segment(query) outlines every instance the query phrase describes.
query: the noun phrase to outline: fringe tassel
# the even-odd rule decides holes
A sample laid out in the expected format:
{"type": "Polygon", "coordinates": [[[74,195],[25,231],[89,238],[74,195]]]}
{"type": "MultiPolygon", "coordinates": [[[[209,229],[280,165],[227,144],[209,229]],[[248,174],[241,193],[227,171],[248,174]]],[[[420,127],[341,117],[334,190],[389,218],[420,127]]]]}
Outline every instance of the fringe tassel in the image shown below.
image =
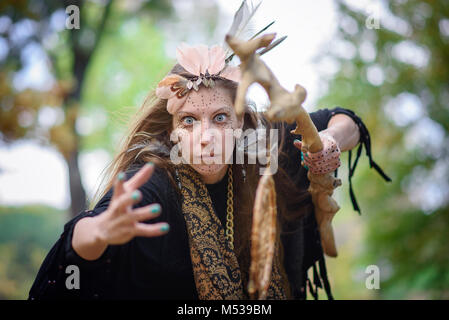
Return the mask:
{"type": "Polygon", "coordinates": [[[352,182],[352,178],[354,174],[358,161],[361,155],[363,146],[365,146],[366,154],[369,159],[370,168],[374,168],[382,177],[385,181],[390,182],[392,181],[383,171],[378,164],[374,162],[372,158],[371,145],[370,135],[368,130],[362,120],[353,111],[339,107],[338,107],[331,113],[334,115],[340,113],[345,114],[353,119],[358,126],[360,131],[360,143],[355,160],[353,165],[351,165],[352,155],[352,150],[349,150],[348,154],[349,172],[348,178],[349,182],[349,189],[351,201],[353,205],[354,210],[359,212],[359,216],[361,214],[361,210],[357,202],[353,189],[352,182]]]}

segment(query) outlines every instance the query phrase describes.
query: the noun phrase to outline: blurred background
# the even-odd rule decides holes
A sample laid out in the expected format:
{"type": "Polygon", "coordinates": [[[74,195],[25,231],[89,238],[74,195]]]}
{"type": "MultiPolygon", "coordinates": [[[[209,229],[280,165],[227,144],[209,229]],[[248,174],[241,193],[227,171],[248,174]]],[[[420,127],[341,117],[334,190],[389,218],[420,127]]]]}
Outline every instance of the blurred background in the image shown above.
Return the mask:
{"type": "MultiPolygon", "coordinates": [[[[264,0],[252,21],[255,32],[272,21],[277,22],[267,31],[289,36],[284,42],[262,57],[285,88],[291,91],[297,82],[308,90],[305,106],[308,111],[339,106],[353,110],[363,119],[371,134],[373,158],[394,181],[387,183],[370,167],[364,150],[353,179],[354,190],[362,212],[360,216],[353,210],[348,191],[347,154],[343,154],[339,173],[344,185],[335,191],[341,208],[334,220],[339,257],[326,259],[328,275],[336,299],[449,299],[449,293],[449,136],[449,1],[394,0],[390,1],[330,0],[304,1],[264,0]],[[367,267],[377,265],[380,272],[380,289],[367,289],[367,267]]],[[[0,5],[0,299],[25,299],[43,259],[62,231],[63,224],[86,207],[100,181],[102,171],[111,159],[129,117],[137,110],[146,95],[170,69],[175,61],[175,48],[183,41],[189,44],[221,44],[242,0],[95,0],[77,1],[1,0],[0,5]],[[79,29],[69,29],[66,23],[73,12],[65,9],[71,5],[79,7],[79,29]]],[[[268,102],[266,93],[256,84],[250,88],[249,96],[262,108],[268,102]]]]}

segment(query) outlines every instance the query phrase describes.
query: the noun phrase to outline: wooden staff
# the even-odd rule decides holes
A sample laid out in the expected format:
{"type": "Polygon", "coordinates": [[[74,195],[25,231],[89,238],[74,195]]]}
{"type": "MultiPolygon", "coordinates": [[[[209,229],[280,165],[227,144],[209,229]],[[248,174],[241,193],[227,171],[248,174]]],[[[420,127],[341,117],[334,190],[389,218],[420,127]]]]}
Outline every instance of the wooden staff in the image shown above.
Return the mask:
{"type": "MultiPolygon", "coordinates": [[[[256,50],[260,48],[267,48],[276,36],[273,32],[248,41],[242,41],[230,35],[226,35],[225,39],[229,46],[240,59],[240,68],[242,75],[238,88],[234,107],[237,115],[241,116],[244,110],[246,93],[250,85],[257,82],[267,91],[271,104],[265,114],[270,121],[285,121],[289,123],[296,122],[296,129],[290,133],[302,135],[302,153],[309,151],[313,153],[322,151],[323,145],[317,130],[308,113],[302,105],[306,97],[306,90],[297,83],[293,92],[289,92],[281,86],[279,82],[272,72],[262,60],[256,50]]],[[[311,193],[314,206],[316,219],[319,227],[322,247],[325,254],[332,257],[338,256],[331,222],[339,207],[332,195],[335,188],[341,185],[341,180],[333,177],[331,172],[323,175],[312,174],[309,170],[308,177],[310,184],[308,191],[311,193]]],[[[263,217],[271,216],[270,212],[277,207],[275,203],[267,206],[259,205],[268,200],[261,199],[261,195],[275,194],[274,185],[270,179],[262,178],[259,183],[258,190],[263,189],[256,194],[253,223],[252,240],[265,234],[270,236],[271,232],[260,232],[258,223],[263,217]]],[[[252,255],[252,266],[250,272],[253,276],[253,282],[250,281],[252,290],[262,290],[266,288],[266,278],[260,277],[264,282],[257,285],[255,273],[263,274],[257,269],[265,265],[261,260],[265,259],[271,264],[272,258],[259,253],[264,251],[259,248],[250,251],[258,254],[252,255]]],[[[275,244],[267,244],[267,241],[274,241],[272,236],[257,242],[273,248],[275,244]]],[[[273,228],[271,224],[267,224],[266,228],[273,228]]]]}

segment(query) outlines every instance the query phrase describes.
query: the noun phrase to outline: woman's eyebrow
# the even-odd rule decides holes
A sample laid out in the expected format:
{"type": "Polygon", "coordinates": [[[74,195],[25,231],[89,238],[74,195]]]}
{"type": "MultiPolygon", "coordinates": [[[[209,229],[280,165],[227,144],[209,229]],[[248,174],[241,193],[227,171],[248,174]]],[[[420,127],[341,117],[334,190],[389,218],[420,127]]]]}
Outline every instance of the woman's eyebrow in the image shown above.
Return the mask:
{"type": "Polygon", "coordinates": [[[177,117],[180,118],[185,115],[191,115],[195,116],[197,115],[193,112],[185,111],[180,111],[177,113],[177,117]]]}
{"type": "MultiPolygon", "coordinates": [[[[187,111],[180,111],[177,113],[177,117],[180,118],[186,115],[196,116],[197,114],[193,112],[187,111]]],[[[213,113],[215,114],[215,113],[224,111],[231,112],[231,110],[232,110],[230,106],[225,106],[220,108],[219,108],[214,111],[213,113]]]]}
{"type": "Polygon", "coordinates": [[[231,112],[231,107],[227,106],[225,106],[220,108],[219,108],[214,111],[213,113],[222,112],[222,111],[231,112]]]}

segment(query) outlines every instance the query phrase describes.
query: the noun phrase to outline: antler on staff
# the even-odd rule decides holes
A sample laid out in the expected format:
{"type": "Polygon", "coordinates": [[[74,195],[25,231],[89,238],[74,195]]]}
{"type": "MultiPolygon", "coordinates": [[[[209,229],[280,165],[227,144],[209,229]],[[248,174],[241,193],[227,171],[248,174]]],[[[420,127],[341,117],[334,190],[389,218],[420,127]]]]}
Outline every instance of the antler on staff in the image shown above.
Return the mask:
{"type": "MultiPolygon", "coordinates": [[[[317,130],[308,113],[302,106],[306,96],[306,90],[297,83],[293,92],[289,92],[281,86],[277,79],[255,51],[260,48],[269,46],[275,37],[276,33],[264,35],[249,41],[242,41],[227,34],[225,39],[229,46],[239,57],[241,62],[240,67],[242,74],[242,78],[237,91],[235,106],[236,113],[240,116],[244,110],[245,99],[248,88],[252,83],[257,82],[265,89],[269,97],[271,104],[266,113],[266,117],[272,121],[285,121],[289,124],[296,120],[297,126],[291,133],[302,135],[302,152],[319,152],[324,148],[317,130]]],[[[315,210],[315,214],[319,228],[323,250],[328,256],[337,257],[337,251],[331,222],[339,207],[335,200],[331,197],[335,188],[341,185],[341,180],[333,177],[331,173],[320,175],[312,174],[309,170],[308,175],[310,182],[309,193],[310,191],[315,210]]]]}

